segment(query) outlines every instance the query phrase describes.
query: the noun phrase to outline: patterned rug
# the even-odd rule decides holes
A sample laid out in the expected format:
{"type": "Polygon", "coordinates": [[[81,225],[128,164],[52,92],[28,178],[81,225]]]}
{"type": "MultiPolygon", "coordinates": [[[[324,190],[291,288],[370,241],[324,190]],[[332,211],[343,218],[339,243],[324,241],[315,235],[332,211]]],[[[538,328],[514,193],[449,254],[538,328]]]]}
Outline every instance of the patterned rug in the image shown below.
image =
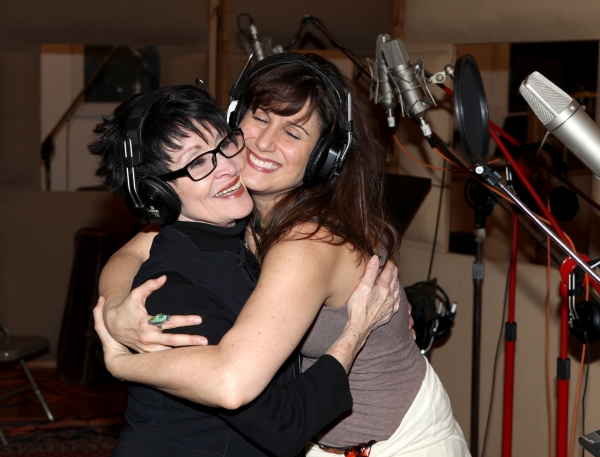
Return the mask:
{"type": "MultiPolygon", "coordinates": [[[[0,427],[9,444],[4,447],[0,442],[0,456],[23,457],[109,457],[116,444],[119,432],[124,422],[123,414],[126,404],[127,384],[114,380],[108,380],[88,385],[61,382],[57,377],[54,369],[32,369],[32,373],[56,421],[49,422],[39,402],[31,389],[10,397],[0,403],[0,427]]],[[[20,366],[4,368],[0,373],[0,398],[7,393],[29,384],[20,366]]]]}
{"type": "Polygon", "coordinates": [[[2,424],[2,429],[9,442],[7,446],[0,446],[0,456],[21,457],[109,457],[117,441],[119,431],[123,421],[121,417],[113,420],[100,419],[93,422],[77,421],[62,421],[51,424],[39,423],[2,424]]]}

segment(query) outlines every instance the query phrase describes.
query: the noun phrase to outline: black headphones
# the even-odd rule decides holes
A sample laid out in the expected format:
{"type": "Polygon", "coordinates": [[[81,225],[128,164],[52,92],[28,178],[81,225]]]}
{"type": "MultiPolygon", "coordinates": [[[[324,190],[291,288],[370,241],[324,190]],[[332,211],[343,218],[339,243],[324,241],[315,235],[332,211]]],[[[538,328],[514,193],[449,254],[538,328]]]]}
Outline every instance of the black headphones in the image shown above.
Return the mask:
{"type": "Polygon", "coordinates": [[[353,124],[351,114],[351,95],[338,81],[327,76],[319,67],[317,62],[307,55],[296,53],[282,53],[267,57],[259,61],[255,66],[248,70],[249,59],[238,80],[230,92],[230,103],[227,113],[228,124],[233,128],[237,128],[246,114],[247,108],[242,101],[243,93],[253,76],[265,69],[278,66],[294,63],[303,65],[311,69],[320,76],[332,89],[338,100],[340,108],[344,116],[344,128],[346,139],[340,140],[330,133],[320,137],[311,153],[305,172],[304,181],[308,183],[323,182],[338,176],[352,141],[353,124]]]}
{"type": "Polygon", "coordinates": [[[154,223],[162,225],[169,225],[178,219],[181,209],[181,202],[177,194],[169,184],[156,177],[150,177],[136,178],[135,167],[141,163],[143,159],[142,131],[144,123],[150,111],[156,100],[156,93],[152,93],[141,96],[132,108],[125,122],[126,137],[120,152],[124,155],[124,165],[126,173],[126,188],[125,199],[128,207],[139,222],[147,224],[154,223]]]}
{"type": "Polygon", "coordinates": [[[445,291],[439,286],[435,278],[429,281],[421,281],[405,288],[405,292],[408,300],[412,307],[412,315],[414,322],[414,329],[416,333],[416,342],[422,354],[426,354],[431,349],[434,339],[443,336],[449,331],[453,324],[453,320],[456,313],[457,303],[451,303],[445,291]],[[436,297],[441,297],[439,308],[435,306],[436,297]],[[442,316],[442,303],[446,310],[442,316]]]}
{"type": "Polygon", "coordinates": [[[593,343],[600,340],[600,305],[591,301],[583,301],[575,304],[569,311],[569,331],[576,339],[585,344],[593,343]]]}
{"type": "MultiPolygon", "coordinates": [[[[584,344],[589,344],[600,340],[600,304],[587,300],[576,302],[576,296],[584,292],[583,281],[584,276],[582,268],[577,268],[569,275],[568,294],[569,303],[568,306],[568,324],[571,335],[584,344]]],[[[593,269],[600,264],[600,260],[592,261],[590,265],[593,269]]]]}

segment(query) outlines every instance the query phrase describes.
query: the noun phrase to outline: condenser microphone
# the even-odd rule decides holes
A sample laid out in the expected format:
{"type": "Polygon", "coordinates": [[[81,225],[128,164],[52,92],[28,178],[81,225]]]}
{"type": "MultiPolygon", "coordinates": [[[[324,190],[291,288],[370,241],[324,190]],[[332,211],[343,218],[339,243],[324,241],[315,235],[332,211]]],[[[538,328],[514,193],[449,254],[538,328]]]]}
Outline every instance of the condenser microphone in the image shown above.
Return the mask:
{"type": "Polygon", "coordinates": [[[249,26],[251,39],[250,39],[252,51],[254,55],[255,61],[257,62],[265,58],[268,54],[265,48],[264,44],[259,41],[257,29],[253,21],[251,21],[249,26]]]}
{"type": "Polygon", "coordinates": [[[420,59],[419,64],[414,66],[409,57],[405,47],[400,38],[382,43],[382,49],[386,63],[389,68],[389,73],[399,93],[399,101],[401,102],[403,114],[408,116],[417,121],[420,125],[423,133],[430,143],[432,142],[432,131],[425,118],[425,113],[430,107],[436,105],[428,90],[426,84],[422,59],[420,59]]]}
{"type": "Polygon", "coordinates": [[[370,99],[381,106],[386,110],[388,125],[391,129],[395,127],[395,118],[393,110],[397,105],[396,97],[389,79],[387,67],[383,52],[383,43],[390,41],[390,35],[378,35],[376,47],[375,61],[368,60],[371,74],[370,99]]]}
{"type": "Polygon", "coordinates": [[[521,94],[548,131],[553,134],[591,170],[596,176],[600,177],[600,129],[581,107],[578,102],[538,72],[534,72],[523,81],[519,89],[521,94]]]}

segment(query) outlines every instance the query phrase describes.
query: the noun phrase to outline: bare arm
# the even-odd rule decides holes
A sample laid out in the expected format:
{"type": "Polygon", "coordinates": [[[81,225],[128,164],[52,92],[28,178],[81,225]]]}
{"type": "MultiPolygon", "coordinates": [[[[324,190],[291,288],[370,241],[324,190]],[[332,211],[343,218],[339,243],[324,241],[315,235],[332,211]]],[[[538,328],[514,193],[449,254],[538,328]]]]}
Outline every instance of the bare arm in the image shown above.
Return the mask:
{"type": "MultiPolygon", "coordinates": [[[[148,325],[148,317],[145,307],[145,301],[149,294],[163,285],[166,280],[165,276],[149,281],[132,291],[132,282],[142,263],[148,258],[153,239],[157,235],[159,228],[155,226],[149,226],[137,234],[111,257],[103,269],[99,281],[99,295],[105,298],[103,318],[108,331],[115,340],[139,352],[151,352],[169,349],[174,346],[204,345],[208,343],[205,337],[196,335],[163,333],[159,328],[148,325]]],[[[172,316],[169,322],[162,327],[165,329],[200,324],[201,316],[172,316]]]]}
{"type": "MultiPolygon", "coordinates": [[[[165,352],[132,356],[114,351],[107,356],[107,366],[116,377],[150,384],[175,395],[208,405],[236,408],[252,400],[262,391],[278,369],[298,344],[314,319],[323,302],[347,299],[355,285],[348,291],[343,279],[349,258],[348,249],[310,240],[296,240],[280,243],[271,249],[264,262],[258,285],[233,327],[216,346],[183,348],[165,352]]],[[[374,324],[364,319],[365,312],[350,313],[350,322],[345,330],[339,346],[334,352],[351,348],[349,359],[340,362],[347,368],[374,324]]],[[[389,304],[395,302],[394,291],[387,290],[389,304]]],[[[384,289],[382,279],[375,289],[384,289]]]]}

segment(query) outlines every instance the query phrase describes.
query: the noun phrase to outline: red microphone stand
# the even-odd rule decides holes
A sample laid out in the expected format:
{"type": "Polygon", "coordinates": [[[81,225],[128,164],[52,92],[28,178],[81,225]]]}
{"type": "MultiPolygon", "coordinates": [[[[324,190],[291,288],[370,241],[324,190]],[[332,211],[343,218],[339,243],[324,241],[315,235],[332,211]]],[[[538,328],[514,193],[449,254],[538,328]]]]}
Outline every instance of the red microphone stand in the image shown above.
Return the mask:
{"type": "MultiPolygon", "coordinates": [[[[570,359],[568,358],[569,314],[569,309],[570,301],[575,299],[574,294],[577,287],[575,276],[575,271],[578,266],[572,258],[567,257],[561,265],[560,269],[561,281],[560,285],[561,307],[560,351],[557,368],[557,435],[556,439],[557,453],[557,457],[562,457],[567,455],[568,443],[568,403],[569,391],[570,359]]],[[[599,294],[600,292],[600,285],[592,280],[591,284],[599,294]]],[[[579,256],[588,263],[591,259],[588,256],[580,253],[579,256]]],[[[587,279],[584,275],[581,286],[585,286],[587,279]]]]}
{"type": "MultiPolygon", "coordinates": [[[[514,393],[514,376],[516,339],[515,304],[516,288],[516,272],[518,237],[518,215],[513,211],[512,221],[513,225],[513,234],[511,264],[509,280],[509,303],[508,318],[505,324],[505,362],[504,385],[502,441],[502,457],[510,457],[512,453],[512,440],[514,393]]],[[[490,120],[490,134],[516,173],[538,204],[556,231],[564,237],[564,234],[537,194],[500,138],[501,136],[516,147],[522,146],[519,142],[490,120]]],[[[444,91],[453,97],[455,93],[444,84],[438,84],[444,91]]],[[[477,449],[471,449],[472,454],[477,455],[477,449]]]]}
{"type": "Polygon", "coordinates": [[[516,211],[512,212],[512,229],[513,233],[510,270],[509,283],[509,297],[508,316],[505,326],[505,361],[504,384],[503,417],[502,450],[502,457],[510,456],[512,452],[512,433],[514,390],[514,369],[515,363],[516,327],[515,316],[516,278],[518,242],[518,215],[516,211]]]}
{"type": "MultiPolygon", "coordinates": [[[[519,142],[506,133],[495,124],[490,121],[490,134],[500,150],[528,191],[554,230],[554,232],[542,222],[521,200],[502,184],[500,175],[485,165],[478,165],[475,171],[485,179],[488,184],[499,189],[548,236],[568,255],[567,260],[578,266],[593,279],[592,285],[600,292],[600,278],[590,267],[569,245],[568,239],[508,150],[499,137],[501,136],[514,145],[519,146],[519,142]]],[[[569,370],[568,347],[568,298],[561,307],[561,349],[557,367],[557,442],[556,457],[567,457],[568,416],[569,370]]],[[[505,394],[503,428],[503,457],[510,456],[512,444],[512,416],[514,373],[514,352],[515,346],[514,342],[507,345],[505,368],[509,370],[509,374],[512,379],[507,391],[505,385],[505,394]]],[[[443,85],[438,85],[452,97],[454,92],[443,85]]],[[[477,450],[470,450],[476,454],[477,450]]]]}
{"type": "MultiPolygon", "coordinates": [[[[567,416],[568,408],[568,374],[562,371],[568,370],[569,364],[567,356],[568,318],[568,308],[563,308],[561,314],[561,328],[567,331],[560,334],[562,338],[564,333],[565,345],[561,344],[561,357],[558,363],[558,372],[559,384],[557,403],[558,401],[557,414],[557,457],[566,457],[566,438],[568,434],[568,420],[567,416]]],[[[587,274],[600,284],[600,278],[580,256],[575,252],[558,236],[549,228],[524,204],[502,184],[500,175],[486,166],[477,166],[476,172],[482,175],[490,185],[497,187],[503,192],[545,233],[552,238],[555,243],[559,245],[564,252],[587,274]]]]}

